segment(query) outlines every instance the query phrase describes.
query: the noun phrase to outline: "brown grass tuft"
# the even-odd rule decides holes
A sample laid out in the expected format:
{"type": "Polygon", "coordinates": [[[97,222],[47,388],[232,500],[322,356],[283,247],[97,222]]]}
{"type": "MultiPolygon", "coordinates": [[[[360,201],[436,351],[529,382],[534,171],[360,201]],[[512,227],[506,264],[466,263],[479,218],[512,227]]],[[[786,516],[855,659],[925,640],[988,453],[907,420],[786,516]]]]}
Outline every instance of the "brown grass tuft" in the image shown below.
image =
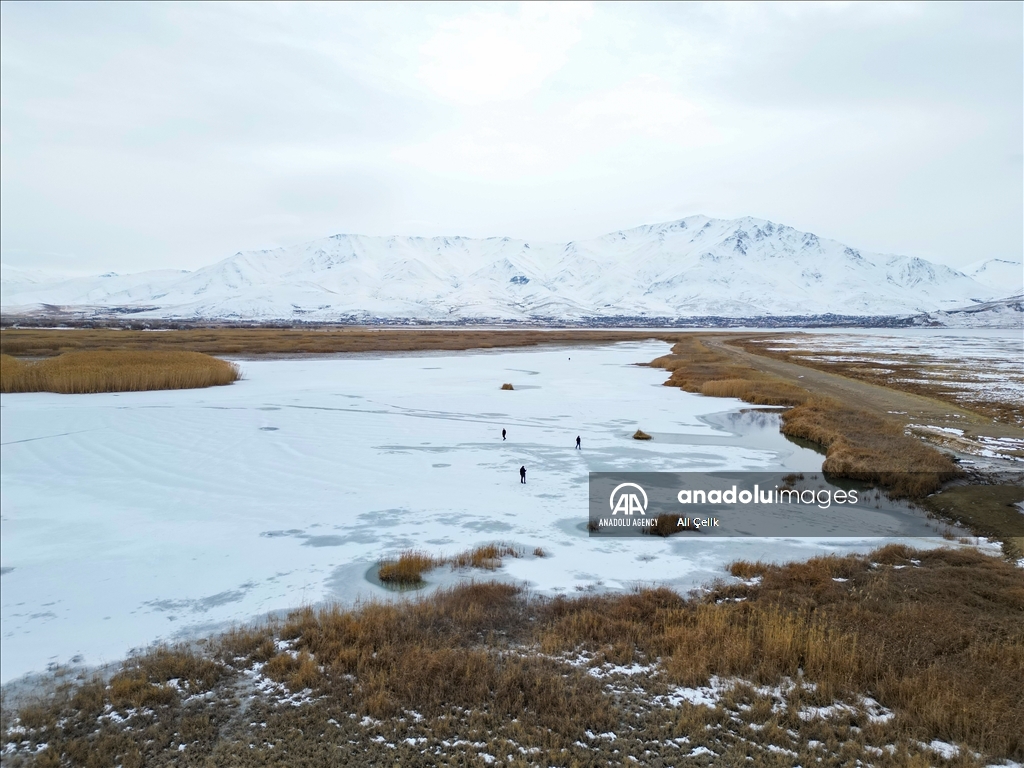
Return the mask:
{"type": "Polygon", "coordinates": [[[411,586],[423,583],[422,573],[447,564],[453,569],[476,568],[486,570],[495,570],[501,566],[503,557],[522,557],[522,551],[507,544],[486,544],[450,557],[434,556],[420,551],[410,550],[401,553],[397,559],[381,562],[378,569],[378,577],[381,581],[389,584],[411,586]]]}
{"type": "Polygon", "coordinates": [[[31,367],[31,363],[23,361],[6,354],[0,354],[0,379],[5,383],[9,380],[15,380],[23,375],[26,370],[31,367]]]}
{"type": "Polygon", "coordinates": [[[502,544],[488,544],[451,557],[447,561],[453,569],[458,569],[470,567],[489,570],[493,570],[501,566],[502,557],[521,557],[521,552],[513,546],[502,544]]]}
{"type": "Polygon", "coordinates": [[[503,383],[500,389],[504,391],[510,391],[514,390],[513,384],[509,383],[503,383]]]}
{"type": "Polygon", "coordinates": [[[6,355],[0,356],[0,391],[6,393],[43,391],[70,394],[197,388],[230,384],[241,376],[237,365],[201,353],[178,351],[169,352],[135,351],[88,351],[67,353],[31,364],[6,355]]]}
{"type": "Polygon", "coordinates": [[[243,627],[230,630],[222,635],[220,645],[229,661],[237,657],[243,657],[259,662],[265,662],[275,655],[276,649],[270,631],[265,627],[243,627]]]}
{"type": "Polygon", "coordinates": [[[321,681],[322,677],[319,667],[308,651],[304,650],[295,655],[285,652],[279,653],[270,659],[266,664],[263,671],[267,676],[276,681],[286,683],[292,691],[298,691],[315,688],[321,681]]]}
{"type": "Polygon", "coordinates": [[[639,429],[638,428],[632,436],[634,440],[648,440],[652,439],[650,435],[646,433],[639,429]]]}
{"type": "Polygon", "coordinates": [[[706,396],[738,398],[753,404],[764,405],[794,405],[804,401],[808,395],[805,389],[780,381],[754,381],[746,379],[724,379],[708,381],[701,385],[700,392],[706,396]]]}
{"type": "Polygon", "coordinates": [[[423,552],[414,550],[409,550],[401,553],[397,559],[380,563],[378,570],[378,578],[385,583],[399,585],[414,585],[423,583],[422,574],[443,564],[443,559],[435,557],[423,552]]]}
{"type": "Polygon", "coordinates": [[[763,575],[769,569],[770,565],[761,561],[752,562],[742,561],[736,561],[729,565],[728,571],[732,576],[743,579],[749,579],[763,575]]]}
{"type": "Polygon", "coordinates": [[[115,707],[138,707],[166,705],[175,700],[178,694],[167,682],[174,680],[185,690],[206,690],[214,686],[224,676],[224,670],[219,664],[188,649],[176,648],[160,648],[151,653],[131,659],[110,681],[109,697],[115,707]]]}
{"type": "Polygon", "coordinates": [[[136,667],[149,680],[156,683],[164,683],[174,678],[195,688],[210,688],[221,678],[222,671],[217,664],[200,654],[187,648],[159,648],[158,649],[137,659],[136,667]]]}

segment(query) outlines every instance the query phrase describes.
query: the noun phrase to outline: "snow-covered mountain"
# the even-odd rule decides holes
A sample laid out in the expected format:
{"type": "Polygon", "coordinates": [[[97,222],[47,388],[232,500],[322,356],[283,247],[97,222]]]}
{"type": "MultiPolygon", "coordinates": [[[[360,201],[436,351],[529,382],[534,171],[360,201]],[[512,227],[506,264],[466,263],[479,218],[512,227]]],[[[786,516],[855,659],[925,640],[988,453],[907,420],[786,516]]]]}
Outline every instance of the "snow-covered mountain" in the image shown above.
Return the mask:
{"type": "Polygon", "coordinates": [[[918,258],[862,252],[838,242],[760,219],[721,220],[697,216],[613,233],[595,239],[565,243],[530,242],[508,238],[334,236],[287,248],[240,253],[194,272],[162,271],[52,281],[5,268],[0,275],[0,304],[7,315],[48,308],[130,312],[135,316],[176,319],[281,320],[331,321],[388,318],[457,321],[476,318],[575,320],[590,317],[732,317],[836,315],[908,315],[960,307],[1008,295],[950,268],[918,258]]]}
{"type": "Polygon", "coordinates": [[[1003,296],[1007,296],[1024,293],[1024,262],[997,258],[993,258],[975,262],[964,267],[962,271],[976,281],[993,289],[1003,296]]]}
{"type": "Polygon", "coordinates": [[[938,326],[950,328],[1011,328],[1024,329],[1024,294],[1019,294],[1004,299],[976,304],[965,308],[927,313],[913,318],[913,324],[920,326],[938,326]]]}

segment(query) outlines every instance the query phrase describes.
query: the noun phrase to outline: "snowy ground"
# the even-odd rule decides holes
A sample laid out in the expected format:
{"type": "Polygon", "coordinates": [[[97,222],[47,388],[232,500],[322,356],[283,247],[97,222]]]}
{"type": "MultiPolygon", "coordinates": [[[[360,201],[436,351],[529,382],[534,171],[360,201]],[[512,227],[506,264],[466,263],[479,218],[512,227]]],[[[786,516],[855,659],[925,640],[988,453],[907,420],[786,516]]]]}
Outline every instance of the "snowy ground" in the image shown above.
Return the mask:
{"type": "MultiPolygon", "coordinates": [[[[2,536],[2,682],[56,663],[98,663],[115,660],[134,647],[318,601],[391,596],[366,576],[380,558],[412,546],[447,555],[496,539],[549,552],[549,558],[506,559],[500,576],[527,581],[543,592],[664,582],[685,589],[724,575],[722,565],[737,558],[788,560],[828,551],[867,550],[879,540],[589,539],[585,531],[589,470],[818,470],[822,457],[779,436],[774,416],[758,413],[739,415],[739,401],[705,398],[663,386],[665,371],[632,366],[665,353],[668,345],[651,341],[595,348],[242,361],[244,380],[231,386],[201,390],[91,395],[19,394],[0,397],[2,536]],[[638,426],[656,436],[646,444],[629,439],[638,426]],[[528,485],[519,484],[518,467],[528,467],[528,485]],[[576,435],[582,435],[583,451],[573,450],[576,435]],[[516,391],[500,391],[502,382],[513,382],[516,391]]],[[[459,577],[436,571],[435,583],[459,577]]]]}
{"type": "MultiPolygon", "coordinates": [[[[973,401],[1018,402],[1024,399],[1024,340],[1019,329],[919,330],[870,329],[859,332],[831,332],[803,333],[781,339],[766,348],[771,350],[819,352],[805,359],[829,362],[857,362],[884,367],[886,360],[898,365],[913,365],[919,378],[907,380],[925,384],[938,384],[961,393],[958,398],[968,405],[973,401]]],[[[892,372],[884,368],[877,368],[880,375],[892,372]]]]}

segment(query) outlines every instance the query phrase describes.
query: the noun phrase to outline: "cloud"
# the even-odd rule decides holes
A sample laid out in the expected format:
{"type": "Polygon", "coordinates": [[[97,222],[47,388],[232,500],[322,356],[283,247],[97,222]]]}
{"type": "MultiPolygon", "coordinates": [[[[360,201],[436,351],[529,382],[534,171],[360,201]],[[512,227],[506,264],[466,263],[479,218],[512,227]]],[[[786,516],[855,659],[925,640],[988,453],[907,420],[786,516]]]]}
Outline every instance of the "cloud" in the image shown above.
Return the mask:
{"type": "Polygon", "coordinates": [[[589,3],[522,3],[515,13],[473,10],[461,16],[442,22],[436,33],[419,48],[420,58],[418,78],[433,94],[451,102],[461,104],[479,104],[520,99],[539,88],[545,80],[565,65],[570,50],[582,37],[581,24],[593,14],[589,3]]]}
{"type": "Polygon", "coordinates": [[[637,138],[641,140],[657,138],[694,146],[712,142],[720,137],[705,106],[674,90],[656,75],[642,75],[616,87],[594,93],[570,108],[565,118],[578,129],[592,134],[600,132],[609,141],[637,138]]]}
{"type": "Polygon", "coordinates": [[[693,213],[772,218],[870,250],[912,253],[953,263],[1019,254],[1024,196],[1020,158],[1024,8],[1021,4],[594,4],[1,4],[0,229],[3,260],[29,266],[73,261],[99,271],[198,266],[239,250],[289,244],[333,233],[502,235],[565,241],[693,213]]]}

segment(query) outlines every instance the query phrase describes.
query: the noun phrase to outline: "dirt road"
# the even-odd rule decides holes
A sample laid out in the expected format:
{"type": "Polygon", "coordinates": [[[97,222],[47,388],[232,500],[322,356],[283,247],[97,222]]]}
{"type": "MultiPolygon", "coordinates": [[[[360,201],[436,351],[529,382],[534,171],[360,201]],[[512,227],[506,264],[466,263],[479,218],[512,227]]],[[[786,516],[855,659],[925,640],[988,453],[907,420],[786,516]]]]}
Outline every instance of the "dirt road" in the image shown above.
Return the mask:
{"type": "Polygon", "coordinates": [[[938,400],[833,374],[741,350],[729,343],[730,336],[708,335],[701,340],[710,347],[734,357],[746,365],[802,386],[817,395],[832,397],[882,415],[889,415],[908,424],[930,425],[962,429],[968,436],[1009,437],[1021,437],[1022,433],[1019,427],[998,423],[972,412],[938,400]]]}

